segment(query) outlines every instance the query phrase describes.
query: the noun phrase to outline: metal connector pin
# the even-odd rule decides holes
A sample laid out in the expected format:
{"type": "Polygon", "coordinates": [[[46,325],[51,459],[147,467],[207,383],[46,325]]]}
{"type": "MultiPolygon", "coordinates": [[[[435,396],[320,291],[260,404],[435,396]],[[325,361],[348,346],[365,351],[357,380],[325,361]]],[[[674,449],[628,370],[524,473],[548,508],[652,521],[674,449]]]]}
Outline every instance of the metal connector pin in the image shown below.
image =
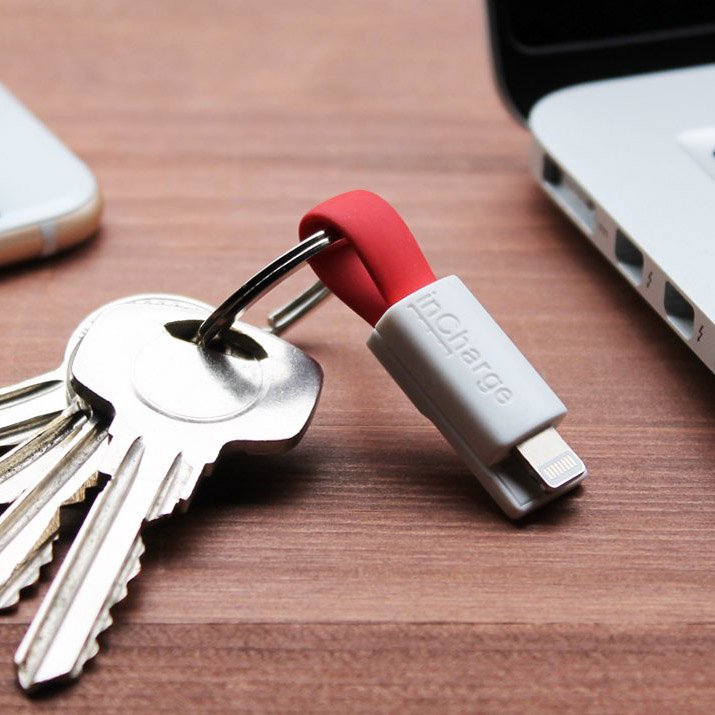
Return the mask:
{"type": "Polygon", "coordinates": [[[585,465],[582,461],[552,426],[537,435],[524,441],[515,448],[515,453],[526,466],[530,474],[539,484],[542,489],[547,492],[552,492],[577,479],[586,471],[585,465]]]}

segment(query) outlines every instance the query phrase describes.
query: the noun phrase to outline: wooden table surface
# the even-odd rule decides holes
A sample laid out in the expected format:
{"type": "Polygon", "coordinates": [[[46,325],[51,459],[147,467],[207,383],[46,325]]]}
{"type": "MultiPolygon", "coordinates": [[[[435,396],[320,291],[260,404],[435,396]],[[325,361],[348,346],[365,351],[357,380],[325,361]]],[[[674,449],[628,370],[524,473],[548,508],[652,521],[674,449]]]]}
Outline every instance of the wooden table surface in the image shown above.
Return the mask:
{"type": "MultiPolygon", "coordinates": [[[[517,526],[501,515],[436,431],[408,402],[364,346],[368,327],[335,299],[293,330],[292,339],[322,363],[325,389],[313,426],[297,449],[282,457],[227,460],[201,487],[190,512],[149,528],[142,572],[118,608],[100,653],[77,684],[29,701],[16,689],[12,656],[56,568],[50,566],[16,611],[0,619],[0,711],[88,711],[463,711],[486,713],[714,712],[715,706],[715,412],[713,377],[536,188],[525,168],[529,136],[506,113],[492,86],[480,6],[476,0],[335,2],[331,0],[158,2],[1,0],[2,80],[96,171],[107,203],[99,237],[65,256],[0,271],[0,383],[12,382],[55,366],[71,329],[90,309],[127,294],[163,290],[217,303],[255,269],[296,241],[297,220],[316,202],[350,188],[371,188],[396,204],[439,274],[459,273],[571,408],[563,432],[591,468],[587,486],[517,526]]],[[[63,554],[82,511],[71,514],[57,553],[63,554]]],[[[293,291],[310,279],[306,272],[285,289],[293,291]]]]}

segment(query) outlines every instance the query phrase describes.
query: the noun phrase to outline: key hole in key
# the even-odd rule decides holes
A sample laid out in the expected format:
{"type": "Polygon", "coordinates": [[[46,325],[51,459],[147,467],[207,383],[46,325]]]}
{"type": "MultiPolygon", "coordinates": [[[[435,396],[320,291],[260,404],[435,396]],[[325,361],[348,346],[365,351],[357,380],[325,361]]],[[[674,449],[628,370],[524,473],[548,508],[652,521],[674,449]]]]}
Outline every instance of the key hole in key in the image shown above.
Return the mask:
{"type": "MultiPolygon", "coordinates": [[[[262,360],[268,357],[267,353],[261,345],[248,335],[232,329],[226,332],[223,336],[214,338],[204,349],[210,350],[234,357],[250,360],[262,360]]],[[[166,323],[165,328],[169,334],[178,339],[195,344],[194,340],[202,320],[183,320],[166,323]]]]}

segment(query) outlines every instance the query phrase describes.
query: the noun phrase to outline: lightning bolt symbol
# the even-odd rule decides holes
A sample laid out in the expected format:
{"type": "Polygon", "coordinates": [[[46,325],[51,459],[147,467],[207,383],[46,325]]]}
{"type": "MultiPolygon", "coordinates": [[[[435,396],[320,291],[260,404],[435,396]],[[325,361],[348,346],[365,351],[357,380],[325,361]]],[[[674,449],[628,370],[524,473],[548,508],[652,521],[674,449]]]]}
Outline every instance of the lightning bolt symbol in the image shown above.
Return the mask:
{"type": "Polygon", "coordinates": [[[699,332],[697,338],[697,342],[700,342],[703,336],[704,328],[704,327],[702,324],[699,329],[699,332]]]}

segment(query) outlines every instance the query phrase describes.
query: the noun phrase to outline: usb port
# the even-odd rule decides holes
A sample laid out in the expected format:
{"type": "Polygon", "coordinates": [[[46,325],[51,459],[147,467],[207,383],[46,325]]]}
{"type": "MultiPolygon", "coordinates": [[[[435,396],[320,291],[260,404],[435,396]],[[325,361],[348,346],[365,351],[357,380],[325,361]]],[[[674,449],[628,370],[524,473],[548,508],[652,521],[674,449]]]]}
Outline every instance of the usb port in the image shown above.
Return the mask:
{"type": "Polygon", "coordinates": [[[543,154],[542,177],[545,188],[554,199],[583,231],[590,236],[594,235],[596,228],[596,211],[593,202],[583,191],[561,168],[548,154],[543,154]]]}
{"type": "Polygon", "coordinates": [[[623,231],[617,228],[615,239],[615,255],[618,265],[624,274],[637,286],[642,282],[644,262],[643,254],[640,250],[629,238],[623,231]]]}
{"type": "Polygon", "coordinates": [[[694,310],[692,306],[685,298],[670,282],[666,281],[664,295],[664,308],[669,321],[671,322],[681,335],[687,339],[692,338],[694,333],[694,310]]]}

